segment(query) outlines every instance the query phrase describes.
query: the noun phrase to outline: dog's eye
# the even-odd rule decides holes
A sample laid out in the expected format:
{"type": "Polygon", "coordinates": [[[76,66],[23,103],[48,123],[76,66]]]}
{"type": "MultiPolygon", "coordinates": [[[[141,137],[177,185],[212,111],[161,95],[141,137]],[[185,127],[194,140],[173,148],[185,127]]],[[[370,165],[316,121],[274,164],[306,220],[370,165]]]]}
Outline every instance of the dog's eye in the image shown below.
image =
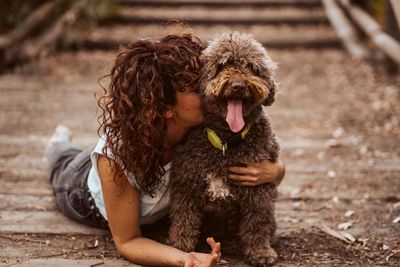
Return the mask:
{"type": "Polygon", "coordinates": [[[223,65],[222,64],[218,64],[216,70],[216,74],[220,73],[223,69],[223,65]]]}

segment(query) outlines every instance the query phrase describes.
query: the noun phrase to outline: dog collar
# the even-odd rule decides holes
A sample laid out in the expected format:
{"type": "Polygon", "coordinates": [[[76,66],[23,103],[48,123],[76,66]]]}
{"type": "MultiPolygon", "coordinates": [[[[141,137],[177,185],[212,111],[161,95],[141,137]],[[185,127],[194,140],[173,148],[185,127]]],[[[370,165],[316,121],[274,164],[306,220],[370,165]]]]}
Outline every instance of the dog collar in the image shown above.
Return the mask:
{"type": "Polygon", "coordinates": [[[251,125],[249,125],[240,132],[235,134],[225,141],[221,140],[217,134],[212,129],[208,128],[206,128],[207,134],[208,139],[212,145],[216,148],[221,150],[223,152],[223,156],[225,156],[225,154],[228,149],[228,148],[232,148],[240,144],[242,140],[243,140],[250,129],[251,125]]]}

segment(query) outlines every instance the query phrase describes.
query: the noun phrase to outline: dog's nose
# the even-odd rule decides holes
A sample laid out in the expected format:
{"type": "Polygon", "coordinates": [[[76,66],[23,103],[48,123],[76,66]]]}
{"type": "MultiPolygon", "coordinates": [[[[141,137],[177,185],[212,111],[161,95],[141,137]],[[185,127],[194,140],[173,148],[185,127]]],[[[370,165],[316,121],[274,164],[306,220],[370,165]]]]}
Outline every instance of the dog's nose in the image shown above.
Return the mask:
{"type": "Polygon", "coordinates": [[[236,92],[243,90],[245,87],[245,86],[242,82],[234,82],[232,85],[232,89],[235,93],[236,92]]]}

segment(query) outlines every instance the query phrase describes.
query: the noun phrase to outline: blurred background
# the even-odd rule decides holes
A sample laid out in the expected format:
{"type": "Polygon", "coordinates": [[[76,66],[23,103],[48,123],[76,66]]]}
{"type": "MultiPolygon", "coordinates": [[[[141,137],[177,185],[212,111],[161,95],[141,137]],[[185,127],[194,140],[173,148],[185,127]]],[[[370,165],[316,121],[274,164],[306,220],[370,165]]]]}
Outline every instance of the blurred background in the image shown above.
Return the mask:
{"type": "MultiPolygon", "coordinates": [[[[400,259],[400,54],[400,1],[395,0],[163,0],[0,0],[0,264],[17,266],[74,265],[92,266],[105,263],[109,266],[129,265],[119,257],[108,233],[74,223],[59,214],[47,180],[49,169],[42,159],[46,141],[58,123],[71,127],[74,142],[84,149],[97,143],[97,98],[102,92],[97,80],[109,72],[119,47],[141,38],[159,38],[168,33],[188,31],[199,37],[204,45],[217,34],[227,30],[250,33],[265,46],[272,59],[278,63],[277,79],[280,83],[277,99],[266,111],[282,144],[282,158],[288,170],[280,188],[280,197],[277,203],[278,236],[275,246],[279,255],[278,266],[376,265],[397,266],[400,259]]],[[[107,78],[99,82],[107,88],[107,78]]],[[[241,261],[230,261],[241,267],[241,261]]]]}

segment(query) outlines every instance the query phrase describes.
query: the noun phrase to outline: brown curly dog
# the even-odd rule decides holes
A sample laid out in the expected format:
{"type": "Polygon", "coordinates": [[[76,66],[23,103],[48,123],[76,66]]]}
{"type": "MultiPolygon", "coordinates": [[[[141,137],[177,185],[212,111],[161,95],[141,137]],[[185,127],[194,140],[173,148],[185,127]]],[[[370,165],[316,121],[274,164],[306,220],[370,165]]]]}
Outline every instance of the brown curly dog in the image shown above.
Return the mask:
{"type": "MultiPolygon", "coordinates": [[[[171,168],[171,193],[172,205],[170,213],[171,225],[169,236],[169,244],[185,251],[193,251],[198,244],[200,233],[205,231],[220,240],[226,239],[237,244],[246,260],[251,264],[261,266],[273,264],[278,256],[270,244],[276,229],[274,214],[274,203],[277,197],[277,187],[269,183],[253,187],[238,186],[234,181],[227,178],[227,166],[240,165],[241,161],[258,162],[268,159],[274,163],[278,159],[279,145],[273,132],[268,117],[263,113],[262,105],[268,106],[273,103],[277,86],[273,76],[276,66],[260,43],[245,34],[227,32],[220,35],[204,50],[202,55],[203,67],[200,82],[200,93],[203,99],[204,125],[192,131],[188,136],[186,142],[179,147],[171,168]]],[[[230,249],[223,241],[223,248],[230,249]]]]}

